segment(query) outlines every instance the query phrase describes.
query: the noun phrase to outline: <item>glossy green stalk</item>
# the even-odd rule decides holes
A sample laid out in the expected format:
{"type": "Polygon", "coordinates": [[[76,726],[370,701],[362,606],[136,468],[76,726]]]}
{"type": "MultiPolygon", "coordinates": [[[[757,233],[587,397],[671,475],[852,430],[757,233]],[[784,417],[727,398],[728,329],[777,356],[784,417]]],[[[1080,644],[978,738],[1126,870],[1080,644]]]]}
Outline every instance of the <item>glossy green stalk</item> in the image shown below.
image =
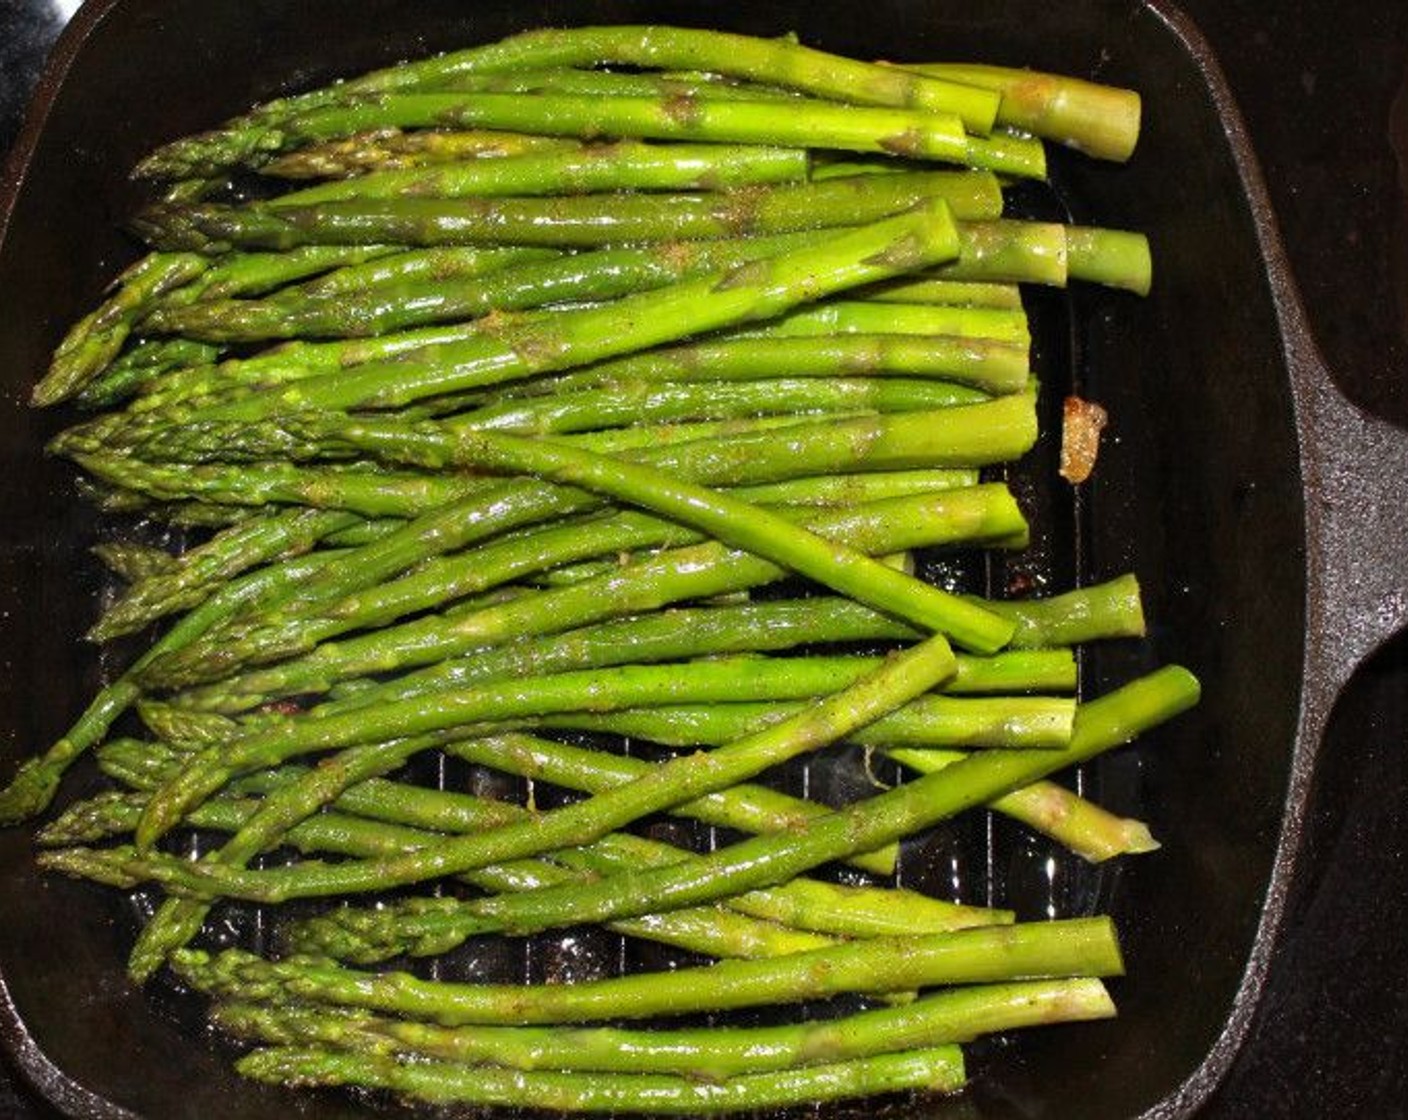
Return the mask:
{"type": "Polygon", "coordinates": [[[238,1061],[235,1068],[246,1077],[275,1084],[356,1086],[389,1091],[410,1099],[434,1104],[544,1108],[566,1112],[662,1115],[712,1115],[742,1111],[816,1105],[821,1102],[914,1090],[943,1094],[957,1091],[965,1082],[961,1052],[956,1047],[941,1047],[768,1073],[745,1074],[716,1083],[666,1075],[507,1071],[484,1065],[471,1066],[420,1060],[401,1062],[390,1056],[311,1049],[258,1049],[238,1061]]]}
{"type": "Polygon", "coordinates": [[[419,130],[407,133],[379,130],[297,148],[273,159],[259,168],[263,175],[294,180],[313,179],[339,179],[381,171],[424,167],[470,160],[502,158],[538,152],[575,150],[581,146],[576,140],[485,130],[419,130]]]}
{"type": "Polygon", "coordinates": [[[597,364],[576,372],[505,387],[502,394],[510,398],[657,383],[761,379],[771,377],[816,377],[881,376],[934,377],[998,393],[1019,391],[1028,384],[1028,360],[1024,348],[980,339],[887,333],[776,338],[740,337],[661,349],[597,364]]]}
{"type": "Polygon", "coordinates": [[[183,554],[170,570],[156,573],[133,585],[122,598],[112,605],[88,634],[91,641],[104,642],[139,629],[168,614],[193,607],[206,600],[221,583],[238,574],[279,557],[297,555],[308,550],[326,536],[359,523],[359,516],[346,512],[296,509],[287,511],[276,511],[242,521],[218,534],[213,539],[183,554]]]}
{"type": "Polygon", "coordinates": [[[906,65],[906,69],[929,76],[991,90],[1001,95],[996,121],[1070,146],[1097,158],[1123,162],[1131,157],[1140,132],[1141,102],[1138,92],[1090,82],[1070,76],[1000,66],[958,63],[906,65]]]}
{"type": "Polygon", "coordinates": [[[132,221],[134,232],[156,247],[218,254],[233,248],[279,250],[308,245],[354,245],[380,241],[408,245],[521,245],[584,248],[643,241],[673,241],[746,236],[853,226],[873,222],[938,199],[949,203],[956,218],[991,218],[1001,212],[1001,198],[994,179],[986,173],[948,171],[758,187],[715,193],[588,195],[553,198],[388,199],[350,200],[278,209],[265,205],[153,204],[132,221]]]}
{"type": "Polygon", "coordinates": [[[657,1029],[476,1026],[472,1028],[450,1028],[356,1011],[300,1005],[220,1004],[211,1012],[214,1023],[239,1037],[282,1045],[318,1044],[351,1050],[418,1054],[444,1061],[494,1065],[523,1070],[555,1069],[629,1073],[669,1073],[709,1082],[753,1072],[799,1067],[970,1039],[1025,1027],[1114,1017],[1114,1005],[1101,982],[1093,979],[1018,982],[954,989],[924,996],[907,1004],[803,1023],[772,1026],[657,1029]]]}
{"type": "Polygon", "coordinates": [[[119,677],[102,689],[66,734],[42,754],[25,761],[0,795],[0,825],[14,824],[36,816],[49,806],[65,772],[76,759],[103,739],[112,723],[144,693],[136,678],[146,666],[163,654],[179,650],[240,609],[277,595],[280,590],[294,584],[325,563],[337,558],[337,553],[326,553],[277,568],[266,568],[233,581],[182,618],[119,677]]]}
{"type": "Polygon", "coordinates": [[[805,180],[809,161],[805,149],[712,144],[678,145],[624,142],[413,169],[375,172],[352,179],[317,185],[281,195],[267,204],[274,209],[353,199],[412,197],[453,198],[500,196],[558,195],[625,190],[720,190],[747,185],[805,180]]]}
{"type": "Polygon", "coordinates": [[[215,956],[199,951],[184,951],[173,961],[179,975],[194,987],[219,998],[305,1001],[398,1014],[447,1026],[517,1024],[529,1025],[632,1019],[798,1002],[848,992],[901,992],[937,986],[1043,978],[1119,975],[1123,968],[1112,925],[1107,918],[1089,918],[960,931],[936,935],[874,939],[768,961],[729,961],[710,966],[571,984],[533,986],[435,983],[400,973],[372,973],[310,961],[271,962],[234,949],[215,956]]]}
{"type": "Polygon", "coordinates": [[[116,279],[113,292],[99,307],[70,328],[55,353],[48,371],[32,390],[31,403],[36,406],[50,406],[74,396],[100,375],[115,358],[137,322],[168,292],[197,278],[210,264],[202,257],[185,253],[153,253],[139,260],[116,279]]]}
{"type": "MultiPolygon", "coordinates": [[[[1116,816],[1054,782],[1039,781],[990,802],[989,807],[1025,824],[1034,830],[1053,839],[1090,862],[1097,863],[1119,855],[1144,853],[1159,849],[1159,845],[1144,822],[1116,816]]],[[[933,773],[963,759],[964,755],[954,752],[902,748],[885,751],[890,757],[921,774],[933,773]]]]}

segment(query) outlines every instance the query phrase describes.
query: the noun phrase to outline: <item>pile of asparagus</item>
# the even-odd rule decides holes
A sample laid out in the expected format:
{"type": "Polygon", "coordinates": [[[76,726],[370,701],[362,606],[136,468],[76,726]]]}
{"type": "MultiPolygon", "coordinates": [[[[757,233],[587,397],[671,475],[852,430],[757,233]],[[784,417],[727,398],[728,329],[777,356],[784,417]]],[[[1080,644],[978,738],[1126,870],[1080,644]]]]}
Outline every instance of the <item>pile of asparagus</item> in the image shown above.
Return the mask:
{"type": "Polygon", "coordinates": [[[1143,634],[1133,575],[1043,599],[991,601],[915,578],[915,549],[1023,547],[1028,525],[993,468],[1020,458],[1038,438],[1027,324],[1016,285],[1086,280],[1146,292],[1150,258],[1142,235],[1004,218],[1003,183],[1045,175],[1045,139],[1118,161],[1133,151],[1140,107],[1130,92],[999,67],[866,64],[781,41],[663,27],[532,32],[291,96],[156,151],[136,171],[166,189],[131,225],[151,249],[66,336],[33,399],[96,410],[53,440],[102,508],[189,530],[196,543],[178,555],[128,539],[102,544],[99,555],[127,585],[89,634],[97,642],[168,626],[0,796],[0,820],[11,825],[45,811],[69,766],[90,751],[116,787],[70,806],[40,832],[43,866],[124,889],[155,884],[169,895],[139,936],[129,967],[139,982],[165,966],[214,999],[214,1022],[259,1046],[238,1067],[262,1081],[372,1086],[431,1101],[662,1113],[713,1112],[963,1084],[961,1041],[1026,1025],[1113,1015],[1101,978],[1122,969],[1114,931],[1104,918],[1038,922],[889,885],[900,841],[966,810],[990,806],[1094,861],[1154,848],[1150,833],[1047,780],[1189,707],[1198,683],[1174,666],[1077,705],[1075,643],[1143,634]],[[450,983],[366,966],[449,953],[468,940],[591,925],[703,956],[710,963],[569,984],[450,983]],[[847,806],[804,801],[767,784],[784,764],[847,743],[885,754],[918,776],[847,806]],[[189,948],[218,900],[327,900],[320,913],[278,926],[284,959],[189,948]],[[581,794],[546,809],[415,782],[430,757],[581,794]],[[828,1000],[835,1017],[777,1026],[634,1026],[629,1021],[828,1000]],[[725,830],[715,851],[669,845],[639,829],[667,813],[725,830]],[[229,838],[194,861],[166,841],[193,828],[229,838]]]}

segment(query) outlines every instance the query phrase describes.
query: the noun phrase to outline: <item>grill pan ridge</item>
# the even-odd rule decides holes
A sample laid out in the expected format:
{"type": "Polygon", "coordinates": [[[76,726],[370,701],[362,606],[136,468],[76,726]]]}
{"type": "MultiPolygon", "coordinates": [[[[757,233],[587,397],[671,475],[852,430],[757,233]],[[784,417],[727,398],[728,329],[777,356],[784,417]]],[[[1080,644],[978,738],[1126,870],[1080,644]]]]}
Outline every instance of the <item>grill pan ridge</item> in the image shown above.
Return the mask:
{"type": "MultiPolygon", "coordinates": [[[[1034,554],[976,572],[998,593],[1016,571],[1058,588],[1134,569],[1146,586],[1152,641],[1090,651],[1082,682],[1091,695],[1162,660],[1188,663],[1208,685],[1203,707],[1134,751],[1088,768],[1081,780],[1117,810],[1149,815],[1166,848],[1125,868],[1060,867],[1042,879],[1046,851],[980,814],[937,832],[905,852],[904,882],[946,890],[956,868],[967,902],[1017,896],[1024,917],[1111,910],[1127,945],[1130,976],[1115,988],[1121,1020],[1032,1035],[976,1054],[974,1090],[937,1108],[939,1117],[1186,1116],[1195,1111],[1232,1062],[1258,998],[1290,878],[1319,743],[1334,700],[1357,664],[1408,619],[1408,514],[1393,492],[1408,475],[1408,438],[1342,399],[1309,336],[1248,137],[1217,64],[1195,27],[1169,3],[1093,0],[1052,10],[1031,0],[997,0],[978,14],[900,0],[750,6],[593,0],[533,4],[314,0],[302,5],[184,0],[88,0],[56,47],[0,186],[0,359],[6,372],[5,451],[13,483],[0,497],[9,539],[0,547],[0,593],[10,665],[0,689],[0,773],[61,730],[105,668],[73,640],[92,619],[102,578],[86,552],[97,522],[70,499],[71,476],[38,454],[55,421],[18,403],[61,332],[134,250],[116,228],[139,198],[125,171],[146,149],[273,95],[409,56],[545,24],[669,21],[773,35],[793,28],[809,43],[866,56],[972,57],[1070,71],[1143,90],[1147,133],[1128,169],[1058,156],[1054,180],[1074,219],[1146,229],[1154,243],[1157,289],[1146,303],[1079,292],[1036,299],[1041,376],[1108,404],[1115,436],[1078,501],[1034,481],[1048,464],[1024,467],[1014,480],[1038,531],[1034,554]]],[[[189,1038],[201,1020],[199,1002],[172,990],[134,993],[121,975],[133,912],[84,885],[39,878],[21,830],[0,837],[0,1039],[40,1092],[63,1112],[82,1117],[303,1115],[320,1118],[365,1114],[357,1097],[296,1096],[238,1081],[222,1047],[189,1038]]],[[[622,956],[619,945],[592,936],[540,938],[497,953],[510,978],[560,979],[622,956]]],[[[846,756],[792,775],[821,796],[857,796],[866,777],[846,756]]],[[[229,911],[230,936],[263,936],[258,911],[229,911]]],[[[886,1107],[885,1116],[936,1115],[928,1103],[886,1107]]],[[[444,781],[490,781],[486,775],[447,774],[444,781]]],[[[828,1115],[874,1113],[857,1104],[828,1115]]]]}

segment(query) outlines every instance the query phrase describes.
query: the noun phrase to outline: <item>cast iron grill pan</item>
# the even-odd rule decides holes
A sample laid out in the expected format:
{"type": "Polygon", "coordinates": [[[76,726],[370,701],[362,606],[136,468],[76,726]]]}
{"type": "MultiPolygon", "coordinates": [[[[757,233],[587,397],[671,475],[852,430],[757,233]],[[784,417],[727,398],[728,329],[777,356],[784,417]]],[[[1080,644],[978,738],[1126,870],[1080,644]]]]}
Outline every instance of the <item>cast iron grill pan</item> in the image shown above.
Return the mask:
{"type": "MultiPolygon", "coordinates": [[[[1256,998],[1292,861],[1315,752],[1330,704],[1355,664],[1405,618],[1404,524],[1385,494],[1408,469],[1402,434],[1356,412],[1337,396],[1306,334],[1250,151],[1222,79],[1195,30],[1171,8],[1111,0],[1050,7],[1031,0],[1000,0],[976,12],[953,4],[788,2],[762,7],[597,0],[537,4],[315,0],[295,6],[220,0],[89,0],[58,46],[6,175],[0,260],[0,365],[7,380],[4,451],[12,485],[0,490],[0,610],[8,637],[0,692],[0,773],[60,733],[110,668],[74,640],[95,618],[103,579],[88,551],[101,526],[72,496],[72,474],[39,454],[59,419],[26,411],[21,402],[64,329],[136,251],[117,226],[140,201],[125,172],[153,145],[224,118],[256,101],[404,58],[550,24],[666,21],[766,34],[795,30],[809,43],[862,57],[987,59],[1078,73],[1143,91],[1147,129],[1133,163],[1123,169],[1058,154],[1052,194],[1023,197],[1029,213],[1147,230],[1156,258],[1156,292],[1146,301],[1086,290],[1031,295],[1048,439],[1011,477],[1036,532],[1029,553],[987,562],[967,556],[925,558],[926,575],[943,582],[960,575],[996,594],[1028,584],[1053,591],[1134,570],[1144,585],[1150,640],[1092,646],[1081,666],[1087,696],[1172,660],[1191,666],[1206,684],[1202,706],[1136,748],[1086,768],[1077,781],[1112,810],[1148,818],[1164,850],[1095,870],[984,814],[971,814],[906,846],[900,880],[944,897],[1014,905],[1025,920],[1108,911],[1120,925],[1130,976],[1113,984],[1120,1020],[1037,1032],[973,1048],[973,1089],[951,1102],[902,1098],[826,1108],[826,1116],[1116,1117],[1191,1113],[1230,1062],[1256,998]],[[1096,475],[1075,500],[1054,477],[1053,411],[1068,388],[1102,402],[1113,417],[1096,475]]],[[[370,1097],[272,1090],[241,1081],[229,1067],[230,1048],[204,1036],[203,1003],[169,986],[136,993],[121,971],[143,901],[37,874],[24,830],[0,833],[0,1038],[42,1094],[75,1116],[334,1117],[365,1114],[370,1097]]],[[[576,930],[521,942],[473,943],[440,967],[443,974],[541,982],[671,964],[662,950],[576,930]]],[[[853,752],[785,772],[792,789],[834,802],[863,794],[870,780],[853,752]]],[[[272,925],[256,908],[226,906],[205,933],[209,942],[267,943],[272,925]]],[[[419,775],[465,788],[506,780],[452,767],[419,775]]],[[[702,830],[690,838],[702,847],[728,839],[702,830]]],[[[65,788],[82,797],[92,773],[65,788]]]]}

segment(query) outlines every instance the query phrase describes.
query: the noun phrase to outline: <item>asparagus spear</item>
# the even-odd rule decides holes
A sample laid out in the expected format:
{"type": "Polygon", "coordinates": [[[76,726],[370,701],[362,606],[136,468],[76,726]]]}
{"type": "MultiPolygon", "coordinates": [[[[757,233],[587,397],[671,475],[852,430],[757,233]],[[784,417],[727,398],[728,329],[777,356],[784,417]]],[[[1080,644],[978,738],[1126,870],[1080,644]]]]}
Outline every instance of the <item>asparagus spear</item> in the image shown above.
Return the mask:
{"type": "Polygon", "coordinates": [[[136,678],[146,666],[162,655],[179,649],[244,606],[278,594],[279,589],[296,583],[318,567],[337,558],[337,553],[326,553],[278,568],[259,570],[231,583],[182,618],[123,674],[102,689],[66,734],[45,752],[26,761],[0,794],[0,825],[15,824],[38,815],[49,805],[66,770],[83,753],[101,741],[114,720],[135,702],[143,691],[136,678]]]}
{"type": "MultiPolygon", "coordinates": [[[[1124,854],[1137,854],[1156,850],[1159,845],[1144,822],[1119,817],[1053,782],[1041,781],[1012,792],[990,803],[990,807],[1054,839],[1081,857],[1096,863],[1124,854]]],[[[933,773],[966,757],[957,752],[899,748],[885,751],[889,756],[920,773],[933,773]]]]}
{"type": "Polygon", "coordinates": [[[170,571],[156,573],[132,586],[121,600],[114,604],[88,634],[92,641],[103,642],[140,629],[161,616],[198,605],[211,595],[216,584],[278,556],[296,555],[308,550],[326,536],[359,522],[357,515],[340,512],[309,510],[277,511],[240,522],[180,557],[170,571]]]}
{"type": "Polygon", "coordinates": [[[564,985],[523,986],[427,982],[403,973],[371,973],[308,960],[273,962],[234,949],[215,955],[189,949],[176,954],[172,964],[185,982],[218,998],[268,1001],[281,998],[406,1015],[447,1026],[515,1024],[527,1025],[633,1019],[795,1002],[848,992],[910,991],[934,986],[1027,979],[1119,975],[1123,968],[1112,925],[1107,918],[1089,918],[967,930],[937,935],[870,939],[773,960],[721,962],[711,966],[564,985]]]}
{"type": "MultiPolygon", "coordinates": [[[[345,267],[303,284],[285,289],[272,297],[284,304],[295,303],[303,299],[324,299],[334,296],[345,298],[364,291],[394,289],[404,284],[425,281],[445,282],[482,276],[505,267],[556,259],[562,255],[557,250],[542,248],[515,248],[446,247],[406,249],[364,264],[345,267]]],[[[430,291],[429,286],[416,289],[425,295],[430,291]]]]}
{"type": "Polygon", "coordinates": [[[423,167],[474,159],[493,159],[538,152],[575,150],[581,144],[571,139],[485,130],[421,130],[405,133],[395,130],[376,130],[318,144],[310,144],[276,157],[258,168],[263,175],[294,180],[343,178],[378,171],[423,167]]]}
{"type": "Polygon", "coordinates": [[[238,1037],[281,1045],[323,1045],[362,1052],[417,1054],[445,1061],[495,1065],[515,1069],[588,1070],[621,1073],[668,1073],[711,1082],[748,1073],[807,1066],[972,1039],[1023,1027],[1113,1017],[1115,1008],[1102,982],[1092,979],[1030,981],[953,989],[930,994],[907,1004],[805,1023],[774,1026],[658,1029],[477,1026],[459,1029],[329,1007],[222,1002],[211,1011],[212,1022],[238,1037]]]}
{"type": "Polygon", "coordinates": [[[419,1060],[403,1062],[386,1056],[313,1049],[258,1049],[240,1060],[236,1067],[243,1075],[260,1081],[298,1085],[352,1085],[389,1090],[420,1100],[440,1104],[502,1105],[584,1112],[707,1115],[743,1110],[775,1108],[906,1090],[952,1093],[965,1084],[961,1055],[955,1047],[940,1047],[770,1073],[748,1074],[715,1083],[664,1075],[537,1072],[531,1073],[419,1060]]]}
{"type": "Polygon", "coordinates": [[[876,303],[842,299],[828,301],[804,308],[760,326],[751,332],[755,337],[774,338],[834,335],[838,333],[940,335],[993,341],[1017,347],[1026,347],[1031,340],[1025,312],[1020,310],[957,307],[892,302],[876,303]]]}
{"type": "MultiPolygon", "coordinates": [[[[484,128],[591,140],[600,137],[696,141],[789,147],[818,147],[966,164],[970,158],[1003,153],[1002,148],[970,150],[961,120],[952,114],[890,107],[859,106],[801,98],[781,104],[771,99],[747,101],[716,97],[710,94],[601,97],[550,92],[532,93],[392,93],[376,100],[314,110],[291,118],[284,126],[285,136],[296,143],[330,139],[377,128],[484,128]]],[[[985,169],[1019,173],[1030,170],[1023,160],[1006,160],[985,169]]]]}
{"type": "Polygon", "coordinates": [[[970,86],[985,88],[1001,94],[996,120],[1076,148],[1097,158],[1123,162],[1131,157],[1140,131],[1141,99],[1134,91],[1089,82],[1069,76],[991,65],[954,63],[908,64],[905,69],[970,86]]]}
{"type": "Polygon", "coordinates": [[[927,172],[697,194],[584,195],[559,198],[359,199],[286,207],[155,203],[132,222],[134,231],[155,247],[217,254],[232,248],[286,249],[302,245],[356,245],[374,241],[413,245],[521,245],[571,247],[596,247],[627,242],[715,238],[832,228],[874,222],[937,198],[949,203],[956,218],[993,218],[1001,211],[1001,200],[994,178],[985,172],[927,172]]]}
{"type": "Polygon", "coordinates": [[[1028,361],[1024,348],[982,339],[884,333],[761,338],[741,337],[662,349],[596,364],[575,372],[504,387],[500,394],[507,399],[647,383],[711,380],[748,380],[779,376],[933,376],[997,393],[1016,392],[1028,385],[1028,361]]]}
{"type": "Polygon", "coordinates": [[[208,262],[200,256],[186,253],[157,253],[143,258],[116,279],[113,294],[95,310],[72,327],[58,347],[49,370],[32,391],[31,403],[37,406],[53,405],[72,397],[100,375],[120,350],[135,324],[167,292],[192,280],[208,267],[208,262]]]}
{"type": "Polygon", "coordinates": [[[1015,310],[1022,307],[1020,289],[1014,284],[1008,283],[960,281],[945,277],[940,279],[918,279],[887,282],[858,293],[868,300],[883,302],[931,303],[959,307],[1015,310]]]}
{"type": "Polygon", "coordinates": [[[727,419],[776,414],[849,414],[868,411],[882,413],[922,411],[982,402],[989,396],[979,389],[947,382],[904,378],[820,378],[813,376],[739,382],[655,383],[633,388],[619,386],[485,406],[458,414],[452,422],[458,427],[536,435],[597,431],[643,423],[650,424],[727,419]]]}
{"type": "MultiPolygon", "coordinates": [[[[928,697],[912,702],[848,737],[848,741],[863,746],[935,748],[939,747],[984,746],[1014,748],[1059,747],[1069,739],[1071,711],[1066,702],[1053,697],[970,697],[966,699],[928,697]]],[[[682,748],[721,744],[778,723],[800,711],[804,705],[795,701],[751,702],[740,699],[699,704],[665,704],[600,712],[581,710],[541,713],[531,721],[541,727],[572,730],[607,731],[682,748]]]]}
{"type": "Polygon", "coordinates": [[[625,142],[404,170],[385,171],[297,190],[270,200],[269,207],[276,209],[352,199],[411,197],[458,198],[464,197],[554,195],[621,190],[721,190],[745,185],[805,180],[809,159],[805,149],[715,144],[691,145],[648,144],[625,142]]]}
{"type": "Polygon", "coordinates": [[[73,451],[68,455],[92,475],[162,500],[196,499],[235,508],[287,504],[345,510],[367,517],[417,517],[425,512],[484,493],[491,486],[485,480],[461,475],[365,470],[343,470],[275,463],[200,465],[178,465],[144,462],[123,454],[73,451]]]}

